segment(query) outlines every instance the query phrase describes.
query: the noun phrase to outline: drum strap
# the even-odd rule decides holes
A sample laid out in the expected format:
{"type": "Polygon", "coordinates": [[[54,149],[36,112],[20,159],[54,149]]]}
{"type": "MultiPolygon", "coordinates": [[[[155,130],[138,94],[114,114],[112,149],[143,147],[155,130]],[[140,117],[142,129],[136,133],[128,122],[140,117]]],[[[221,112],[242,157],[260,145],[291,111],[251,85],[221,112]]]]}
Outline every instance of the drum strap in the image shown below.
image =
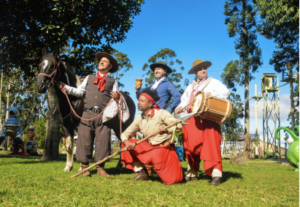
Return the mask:
{"type": "MultiPolygon", "coordinates": [[[[204,89],[209,83],[213,78],[209,77],[211,78],[209,78],[205,81],[204,85],[201,85],[198,87],[202,89],[197,91],[203,91],[204,89]]],[[[190,98],[190,104],[194,99],[195,98],[193,92],[195,91],[192,91],[190,98]]],[[[190,105],[188,105],[187,112],[191,111],[192,106],[190,105]]]]}
{"type": "Polygon", "coordinates": [[[213,78],[209,77],[211,78],[208,78],[206,82],[204,84],[200,91],[203,91],[205,88],[213,78]]]}

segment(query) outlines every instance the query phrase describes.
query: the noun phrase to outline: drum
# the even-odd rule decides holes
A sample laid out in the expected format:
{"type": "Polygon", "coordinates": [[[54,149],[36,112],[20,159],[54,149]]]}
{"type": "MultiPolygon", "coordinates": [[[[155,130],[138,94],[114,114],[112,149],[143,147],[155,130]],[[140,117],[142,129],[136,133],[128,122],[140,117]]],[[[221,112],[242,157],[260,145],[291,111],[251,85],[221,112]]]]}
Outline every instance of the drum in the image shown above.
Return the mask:
{"type": "Polygon", "coordinates": [[[230,117],[232,109],[232,103],[228,100],[217,98],[212,96],[208,96],[206,93],[202,92],[200,94],[195,97],[194,102],[192,106],[192,111],[193,113],[197,112],[197,114],[201,117],[205,119],[211,120],[218,123],[222,123],[226,122],[229,117],[230,117]]]}

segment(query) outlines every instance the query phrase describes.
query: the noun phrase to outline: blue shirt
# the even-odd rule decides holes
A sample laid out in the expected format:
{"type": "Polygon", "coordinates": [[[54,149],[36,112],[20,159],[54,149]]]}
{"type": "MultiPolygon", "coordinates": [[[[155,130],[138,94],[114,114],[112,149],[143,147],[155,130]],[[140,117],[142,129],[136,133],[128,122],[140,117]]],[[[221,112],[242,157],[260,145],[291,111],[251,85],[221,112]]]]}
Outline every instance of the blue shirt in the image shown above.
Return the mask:
{"type": "MultiPolygon", "coordinates": [[[[180,102],[181,96],[180,92],[179,92],[173,83],[169,82],[167,78],[163,79],[156,89],[159,97],[160,97],[159,101],[156,102],[156,103],[161,109],[165,109],[167,103],[173,95],[173,101],[168,107],[166,110],[172,113],[174,109],[178,106],[180,102]]],[[[136,93],[137,98],[137,100],[142,92],[142,91],[140,93],[136,93]]],[[[154,83],[150,85],[146,88],[151,88],[151,87],[154,83]]]]}

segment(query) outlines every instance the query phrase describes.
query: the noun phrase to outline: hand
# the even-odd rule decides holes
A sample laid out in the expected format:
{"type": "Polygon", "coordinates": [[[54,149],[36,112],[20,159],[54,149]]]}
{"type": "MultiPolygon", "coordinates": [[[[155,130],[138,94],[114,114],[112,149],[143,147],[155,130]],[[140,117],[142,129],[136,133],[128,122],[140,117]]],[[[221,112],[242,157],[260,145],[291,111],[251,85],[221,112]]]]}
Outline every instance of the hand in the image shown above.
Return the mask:
{"type": "Polygon", "coordinates": [[[119,93],[113,91],[112,90],[110,94],[111,98],[113,98],[117,103],[119,101],[120,95],[119,93]]]}
{"type": "Polygon", "coordinates": [[[137,91],[139,93],[141,89],[141,86],[135,86],[136,93],[137,91]]]}
{"type": "Polygon", "coordinates": [[[159,128],[157,133],[159,133],[161,135],[167,133],[168,133],[168,131],[165,127],[161,127],[160,130],[159,128]]]}
{"type": "Polygon", "coordinates": [[[59,82],[58,84],[57,82],[57,86],[61,91],[65,86],[66,85],[62,82],[59,82]]]}
{"type": "Polygon", "coordinates": [[[135,143],[131,143],[127,138],[124,142],[125,147],[129,150],[131,150],[135,147],[135,143]]]}
{"type": "Polygon", "coordinates": [[[183,109],[180,105],[176,110],[177,115],[178,114],[183,112],[183,109]]]}

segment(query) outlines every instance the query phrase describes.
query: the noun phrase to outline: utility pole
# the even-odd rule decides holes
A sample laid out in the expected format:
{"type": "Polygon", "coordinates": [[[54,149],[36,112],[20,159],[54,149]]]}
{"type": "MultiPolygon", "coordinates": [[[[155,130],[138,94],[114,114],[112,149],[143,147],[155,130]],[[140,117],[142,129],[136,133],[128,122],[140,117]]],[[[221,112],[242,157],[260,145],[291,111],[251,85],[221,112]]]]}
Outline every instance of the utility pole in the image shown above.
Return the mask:
{"type": "MultiPolygon", "coordinates": [[[[258,149],[258,129],[257,124],[258,126],[257,121],[257,109],[258,101],[263,97],[261,96],[257,96],[257,84],[255,84],[255,96],[251,97],[254,99],[255,99],[255,140],[256,146],[258,149]]],[[[255,148],[255,153],[257,152],[257,148],[256,150],[255,148]]]]}

